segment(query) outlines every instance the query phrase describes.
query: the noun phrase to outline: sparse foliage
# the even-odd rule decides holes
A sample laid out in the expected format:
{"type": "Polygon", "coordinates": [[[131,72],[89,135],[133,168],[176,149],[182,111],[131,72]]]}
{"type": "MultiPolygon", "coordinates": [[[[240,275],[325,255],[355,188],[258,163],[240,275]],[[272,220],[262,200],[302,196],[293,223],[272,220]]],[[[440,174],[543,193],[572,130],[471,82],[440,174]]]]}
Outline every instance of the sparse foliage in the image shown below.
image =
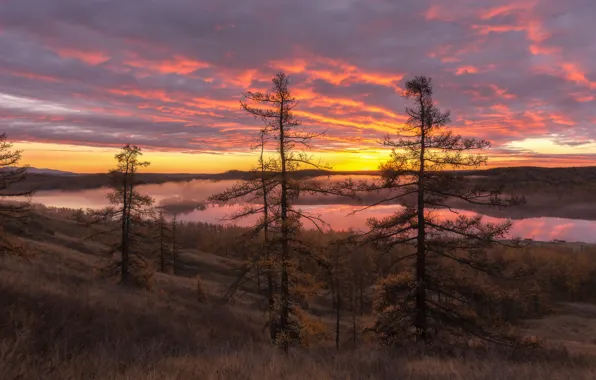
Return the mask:
{"type": "Polygon", "coordinates": [[[132,145],[125,145],[115,157],[118,166],[110,171],[111,189],[107,196],[111,206],[91,214],[93,223],[107,223],[111,228],[107,230],[103,230],[102,233],[117,233],[119,242],[114,245],[111,253],[116,252],[120,253],[120,260],[107,266],[104,271],[106,274],[119,273],[120,281],[123,285],[135,284],[147,287],[151,274],[151,269],[146,257],[151,248],[148,246],[147,231],[148,224],[147,219],[151,212],[150,207],[153,203],[153,198],[140,194],[137,189],[139,183],[136,175],[140,169],[149,166],[149,162],[139,160],[142,155],[140,147],[132,145]]]}
{"type": "Polygon", "coordinates": [[[308,307],[307,299],[315,285],[310,276],[301,269],[301,261],[311,257],[312,251],[300,241],[298,234],[304,219],[322,230],[326,224],[319,216],[310,214],[295,207],[293,202],[302,194],[341,194],[341,188],[328,186],[306,179],[298,181],[291,174],[306,166],[320,170],[328,168],[302,150],[310,148],[311,141],[320,135],[299,128],[300,122],[294,117],[293,110],[299,103],[290,93],[288,78],[283,72],[273,77],[273,87],[270,93],[248,92],[244,95],[248,102],[241,102],[242,108],[249,114],[262,120],[264,127],[260,132],[258,146],[261,151],[258,166],[255,170],[255,179],[238,185],[221,194],[215,196],[211,199],[223,202],[249,196],[253,202],[234,216],[235,219],[256,214],[262,215],[253,231],[262,237],[261,253],[249,260],[241,272],[241,277],[246,275],[254,269],[259,270],[263,268],[268,277],[268,308],[271,339],[286,352],[290,344],[307,342],[305,337],[308,315],[304,310],[308,307]],[[269,150],[271,158],[265,159],[265,151],[268,144],[275,146],[275,151],[269,150]]]}
{"type": "Polygon", "coordinates": [[[169,268],[173,268],[173,263],[172,250],[170,249],[173,235],[172,232],[171,223],[166,218],[165,212],[161,207],[157,211],[156,216],[153,222],[153,227],[155,231],[155,239],[158,243],[158,263],[159,271],[163,273],[167,273],[169,268]]]}
{"type": "Polygon", "coordinates": [[[374,242],[381,251],[399,250],[400,257],[397,271],[380,281],[376,309],[378,315],[377,330],[385,342],[394,343],[411,337],[417,341],[430,342],[446,335],[451,339],[463,335],[478,336],[494,342],[505,342],[509,337],[499,334],[487,311],[494,304],[495,298],[489,287],[484,288],[471,281],[471,275],[502,276],[502,263],[490,261],[486,251],[495,241],[506,238],[511,226],[510,222],[498,224],[485,223],[480,216],[469,217],[459,214],[454,205],[461,202],[497,207],[507,207],[520,203],[522,199],[502,197],[499,189],[487,188],[481,184],[471,187],[460,173],[444,169],[474,168],[487,162],[487,157],[473,153],[491,146],[488,141],[458,136],[442,128],[450,122],[450,112],[442,112],[434,105],[431,78],[418,77],[406,83],[405,97],[413,100],[415,106],[406,108],[407,122],[400,130],[397,140],[388,136],[382,143],[392,149],[390,160],[380,166],[382,175],[376,183],[368,186],[367,190],[391,189],[392,194],[376,204],[399,201],[404,204],[403,210],[389,217],[380,220],[372,219],[369,224],[371,230],[366,236],[367,241],[374,242]]]}
{"type": "Polygon", "coordinates": [[[22,248],[20,244],[11,237],[6,234],[6,229],[8,224],[14,225],[18,230],[26,220],[30,210],[33,189],[23,190],[15,190],[15,186],[26,180],[28,165],[20,166],[22,155],[22,151],[13,149],[13,143],[9,142],[5,133],[0,134],[0,246],[0,254],[22,254],[22,248]]]}

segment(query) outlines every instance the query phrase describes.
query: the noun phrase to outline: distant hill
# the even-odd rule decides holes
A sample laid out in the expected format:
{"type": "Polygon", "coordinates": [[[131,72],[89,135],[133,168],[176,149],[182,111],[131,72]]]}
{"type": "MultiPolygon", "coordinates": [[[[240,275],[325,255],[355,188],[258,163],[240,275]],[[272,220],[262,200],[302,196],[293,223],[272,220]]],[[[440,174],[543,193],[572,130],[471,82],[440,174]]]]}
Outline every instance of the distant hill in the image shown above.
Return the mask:
{"type": "Polygon", "coordinates": [[[33,174],[44,174],[48,175],[65,176],[75,176],[79,175],[79,174],[72,172],[43,168],[37,168],[31,167],[28,169],[28,173],[33,174]]]}
{"type": "MultiPolygon", "coordinates": [[[[589,194],[590,201],[594,196],[596,185],[596,167],[545,168],[541,167],[505,167],[480,170],[457,171],[472,182],[479,181],[489,181],[497,185],[503,185],[505,191],[514,193],[533,194],[537,193],[564,194],[585,197],[589,194]]],[[[38,190],[77,190],[103,187],[109,185],[109,177],[106,173],[90,174],[78,174],[59,170],[31,168],[27,179],[24,183],[16,184],[15,188],[29,189],[32,187],[38,190]]],[[[247,180],[255,177],[255,173],[246,171],[232,170],[224,173],[212,174],[188,174],[142,173],[138,174],[139,182],[146,184],[158,184],[168,182],[182,182],[194,180],[247,180]]],[[[293,178],[305,178],[330,175],[351,176],[367,175],[372,176],[378,175],[378,171],[334,171],[303,170],[292,173],[293,178]]]]}

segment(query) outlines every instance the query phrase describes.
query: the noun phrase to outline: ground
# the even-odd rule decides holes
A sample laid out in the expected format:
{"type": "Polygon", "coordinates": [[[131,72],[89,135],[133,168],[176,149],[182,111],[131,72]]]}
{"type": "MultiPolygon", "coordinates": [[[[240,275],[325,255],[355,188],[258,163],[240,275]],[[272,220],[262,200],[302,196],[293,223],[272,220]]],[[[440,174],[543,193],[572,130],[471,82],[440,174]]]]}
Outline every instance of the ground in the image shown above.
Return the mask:
{"type": "Polygon", "coordinates": [[[78,239],[83,230],[74,221],[56,220],[49,217],[38,224],[38,233],[24,234],[23,245],[32,256],[26,257],[3,256],[0,260],[0,367],[4,379],[306,379],[596,379],[596,360],[590,357],[596,350],[596,306],[587,304],[561,304],[556,313],[543,319],[525,321],[525,334],[544,337],[552,349],[538,352],[528,351],[522,356],[480,351],[460,356],[384,350],[371,343],[362,343],[359,347],[334,350],[331,344],[294,350],[286,357],[270,347],[263,326],[263,317],[250,302],[239,302],[231,305],[222,298],[220,290],[233,279],[220,257],[203,252],[184,250],[178,275],[156,273],[151,290],[124,289],[113,280],[98,278],[100,244],[78,239]],[[208,295],[208,302],[197,301],[196,274],[201,277],[208,295]]]}

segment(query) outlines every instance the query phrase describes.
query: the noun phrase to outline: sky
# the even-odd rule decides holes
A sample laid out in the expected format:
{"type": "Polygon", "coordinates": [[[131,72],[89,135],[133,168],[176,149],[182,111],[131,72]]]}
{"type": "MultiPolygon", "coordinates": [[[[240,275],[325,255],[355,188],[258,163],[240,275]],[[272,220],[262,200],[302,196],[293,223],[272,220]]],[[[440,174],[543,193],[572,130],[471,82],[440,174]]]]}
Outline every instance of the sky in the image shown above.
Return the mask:
{"type": "Polygon", "coordinates": [[[378,141],[404,122],[404,108],[409,102],[401,96],[405,81],[419,74],[433,77],[437,106],[452,113],[451,127],[457,134],[491,140],[489,166],[596,166],[596,0],[231,0],[2,0],[0,19],[0,127],[24,154],[24,162],[33,166],[81,172],[101,172],[113,167],[113,155],[125,142],[141,146],[153,172],[207,173],[249,169],[255,163],[255,152],[250,150],[261,122],[242,112],[239,103],[245,90],[269,90],[274,73],[284,70],[290,77],[292,93],[301,100],[295,114],[307,130],[328,133],[313,144],[314,153],[337,170],[374,170],[389,154],[378,141]]]}

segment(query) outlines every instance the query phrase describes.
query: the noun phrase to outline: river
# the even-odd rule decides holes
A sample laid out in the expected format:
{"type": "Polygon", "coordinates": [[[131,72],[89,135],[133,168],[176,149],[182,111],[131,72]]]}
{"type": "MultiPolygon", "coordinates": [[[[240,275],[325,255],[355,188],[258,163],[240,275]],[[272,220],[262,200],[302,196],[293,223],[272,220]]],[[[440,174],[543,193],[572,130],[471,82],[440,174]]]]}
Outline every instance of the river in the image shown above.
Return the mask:
{"type": "MultiPolygon", "coordinates": [[[[511,233],[512,237],[529,238],[538,241],[564,240],[568,242],[596,243],[596,221],[546,217],[538,217],[515,220],[511,233]]],[[[372,217],[380,218],[391,215],[402,207],[396,204],[379,206],[354,213],[363,207],[359,205],[338,202],[321,204],[321,199],[307,198],[301,200],[300,209],[321,217],[335,230],[352,228],[362,230],[366,229],[366,220],[372,217]]],[[[141,193],[151,195],[158,202],[176,199],[203,201],[209,196],[227,188],[237,181],[216,181],[194,180],[189,182],[171,182],[162,184],[142,185],[138,189],[141,193]]],[[[34,197],[33,201],[50,207],[63,207],[76,209],[98,208],[105,207],[108,203],[106,199],[107,188],[73,191],[39,191],[34,197]]],[[[180,215],[179,219],[189,221],[198,221],[216,223],[226,223],[225,218],[241,207],[241,205],[211,205],[203,210],[196,210],[180,215]]],[[[440,217],[450,218],[457,215],[447,210],[436,210],[440,217]]],[[[236,223],[240,225],[249,225],[254,220],[246,219],[236,223]]],[[[456,210],[461,215],[475,215],[470,211],[456,210]]],[[[486,221],[496,222],[501,219],[485,217],[486,221]]],[[[305,228],[310,226],[305,222],[305,228]]]]}

